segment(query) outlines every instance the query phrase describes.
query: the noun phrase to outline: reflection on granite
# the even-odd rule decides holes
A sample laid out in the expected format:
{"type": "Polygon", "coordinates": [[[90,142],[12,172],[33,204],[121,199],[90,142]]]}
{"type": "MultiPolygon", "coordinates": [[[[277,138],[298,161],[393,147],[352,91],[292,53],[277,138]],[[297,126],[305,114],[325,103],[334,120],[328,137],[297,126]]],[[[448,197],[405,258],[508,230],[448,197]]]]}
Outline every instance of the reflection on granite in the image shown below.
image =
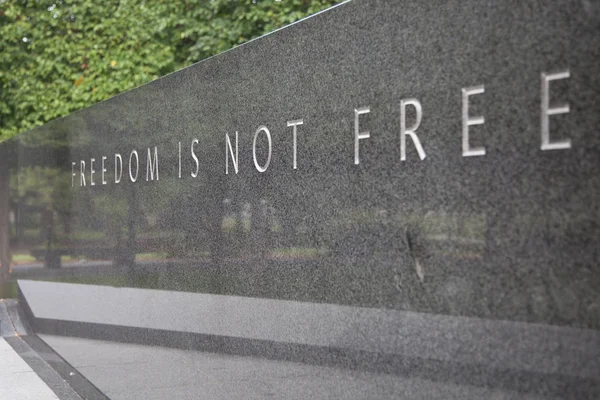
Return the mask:
{"type": "Polygon", "coordinates": [[[600,18],[597,6],[588,2],[508,2],[485,4],[474,0],[442,2],[391,2],[356,0],[24,134],[0,146],[1,157],[10,160],[2,175],[9,174],[9,229],[14,275],[89,283],[314,302],[600,329],[600,173],[599,100],[600,18]],[[401,161],[402,133],[406,159],[401,161]]]}
{"type": "Polygon", "coordinates": [[[513,391],[483,388],[446,382],[437,382],[414,377],[402,378],[392,375],[343,370],[332,368],[256,358],[239,357],[223,354],[183,351],[175,349],[158,349],[154,347],[43,335],[43,339],[113,400],[134,399],[154,400],[180,398],[195,398],[200,392],[203,399],[258,399],[271,398],[294,399],[389,399],[401,394],[403,399],[443,400],[454,399],[466,400],[551,399],[556,397],[518,393],[513,391]]]}

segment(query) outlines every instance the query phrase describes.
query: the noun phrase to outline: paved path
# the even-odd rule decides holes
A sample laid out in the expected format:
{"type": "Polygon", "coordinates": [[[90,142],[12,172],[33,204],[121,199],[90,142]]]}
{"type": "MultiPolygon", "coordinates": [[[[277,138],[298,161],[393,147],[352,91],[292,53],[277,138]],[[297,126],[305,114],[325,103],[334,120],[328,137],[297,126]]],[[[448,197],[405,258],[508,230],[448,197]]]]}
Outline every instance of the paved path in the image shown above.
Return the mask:
{"type": "MultiPolygon", "coordinates": [[[[17,302],[13,299],[0,299],[0,400],[83,400],[64,379],[41,357],[39,353],[33,350],[25,340],[38,339],[34,336],[29,336],[26,328],[20,319],[17,310],[17,302]]],[[[54,352],[45,352],[45,356],[51,359],[58,359],[54,352]]]]}
{"type": "Polygon", "coordinates": [[[0,337],[0,399],[5,400],[57,400],[59,399],[55,394],[7,342],[3,337],[0,337]]]}

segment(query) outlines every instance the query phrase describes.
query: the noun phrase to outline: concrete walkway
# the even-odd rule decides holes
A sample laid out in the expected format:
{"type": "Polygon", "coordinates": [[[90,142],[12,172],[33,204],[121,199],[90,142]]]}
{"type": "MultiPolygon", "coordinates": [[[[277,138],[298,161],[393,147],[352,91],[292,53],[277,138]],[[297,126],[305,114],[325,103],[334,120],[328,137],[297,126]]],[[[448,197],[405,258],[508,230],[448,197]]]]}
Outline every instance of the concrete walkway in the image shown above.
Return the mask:
{"type": "Polygon", "coordinates": [[[5,400],[56,400],[60,399],[56,395],[42,380],[33,370],[6,341],[4,337],[0,337],[0,399],[5,400]]]}
{"type": "Polygon", "coordinates": [[[5,400],[52,400],[59,399],[56,395],[44,382],[11,345],[6,341],[5,337],[12,338],[16,338],[23,333],[24,329],[19,321],[15,321],[16,318],[11,318],[11,314],[16,310],[16,300],[0,300],[0,399],[5,400]]]}
{"type": "MultiPolygon", "coordinates": [[[[20,319],[16,299],[0,299],[0,400],[83,400],[64,379],[35,351],[29,345],[25,340],[38,339],[34,336],[29,336],[26,327],[20,319]]],[[[45,352],[45,357],[60,358],[53,353],[45,352]]]]}

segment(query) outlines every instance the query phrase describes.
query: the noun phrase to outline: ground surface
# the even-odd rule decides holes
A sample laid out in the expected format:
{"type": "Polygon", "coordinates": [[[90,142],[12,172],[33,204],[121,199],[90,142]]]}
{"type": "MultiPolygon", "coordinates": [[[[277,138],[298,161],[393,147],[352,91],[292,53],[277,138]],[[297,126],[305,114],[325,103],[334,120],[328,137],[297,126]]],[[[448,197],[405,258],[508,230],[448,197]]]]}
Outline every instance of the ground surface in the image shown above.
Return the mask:
{"type": "Polygon", "coordinates": [[[5,400],[56,400],[60,399],[56,395],[10,345],[6,341],[3,337],[0,337],[0,399],[5,400]]]}
{"type": "Polygon", "coordinates": [[[458,399],[462,400],[535,399],[541,398],[519,393],[417,379],[287,362],[129,344],[46,335],[39,335],[44,341],[112,400],[205,399],[346,399],[386,399],[390,398],[440,400],[458,399]]]}

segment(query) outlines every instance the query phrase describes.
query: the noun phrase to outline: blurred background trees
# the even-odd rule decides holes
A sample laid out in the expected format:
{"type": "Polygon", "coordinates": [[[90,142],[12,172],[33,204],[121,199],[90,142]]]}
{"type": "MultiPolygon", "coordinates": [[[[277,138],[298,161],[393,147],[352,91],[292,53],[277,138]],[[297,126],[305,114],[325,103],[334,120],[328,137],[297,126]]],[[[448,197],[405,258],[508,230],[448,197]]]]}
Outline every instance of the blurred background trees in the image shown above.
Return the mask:
{"type": "Polygon", "coordinates": [[[340,0],[61,0],[0,0],[0,142],[16,134],[78,110],[243,43],[335,4],[340,0]]]}

